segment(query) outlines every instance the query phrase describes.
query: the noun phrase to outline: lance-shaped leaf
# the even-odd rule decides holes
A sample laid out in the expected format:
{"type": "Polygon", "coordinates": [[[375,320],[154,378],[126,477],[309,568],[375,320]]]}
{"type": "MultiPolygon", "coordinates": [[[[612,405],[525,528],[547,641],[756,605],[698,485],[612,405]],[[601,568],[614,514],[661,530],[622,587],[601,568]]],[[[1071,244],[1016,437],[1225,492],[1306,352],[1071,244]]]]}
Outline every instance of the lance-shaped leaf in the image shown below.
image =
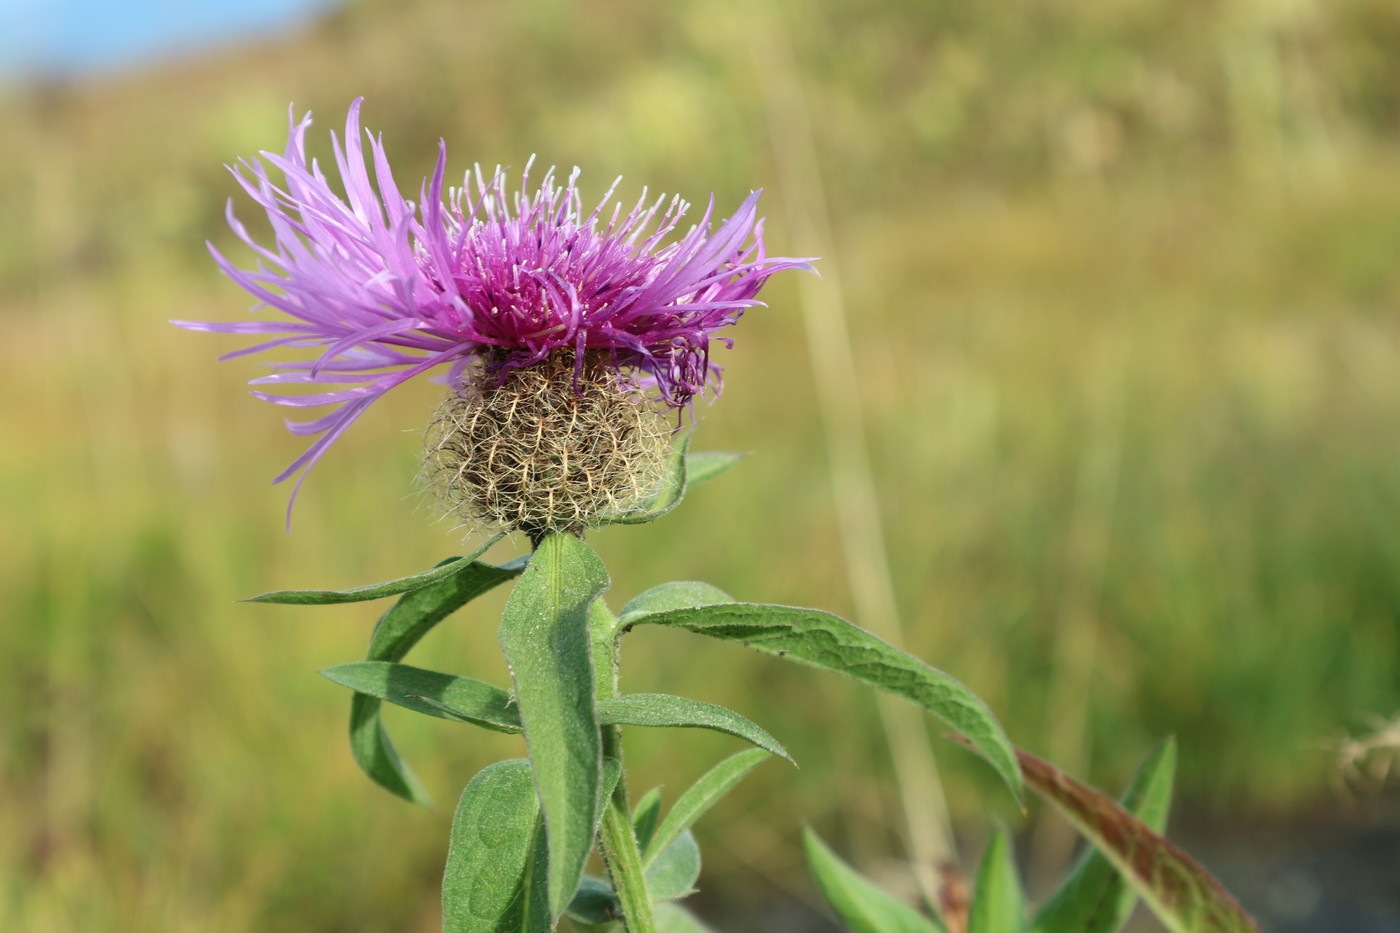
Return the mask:
{"type": "Polygon", "coordinates": [[[967,933],[1019,933],[1025,928],[1025,904],[1008,837],[1005,831],[999,828],[993,832],[979,868],[968,918],[967,933]]]}
{"type": "Polygon", "coordinates": [[[602,561],[583,541],[568,534],[550,534],[540,544],[508,600],[498,636],[511,673],[547,831],[550,912],[556,918],[565,910],[579,885],[601,811],[602,753],[587,625],[590,605],[610,584],[602,561]]]}
{"type": "Polygon", "coordinates": [[[639,798],[633,808],[632,819],[635,835],[639,849],[644,852],[648,846],[657,826],[660,817],[661,797],[660,787],[653,787],[639,798]]]}
{"type": "MultiPolygon", "coordinates": [[[[518,733],[522,730],[518,705],[509,692],[478,680],[390,662],[357,662],[324,669],[320,673],[334,682],[365,695],[437,718],[473,724],[502,733],[518,733]]],[[[602,725],[705,728],[739,737],[787,760],[792,760],[781,744],[758,725],[723,706],[662,694],[631,694],[597,703],[598,722],[602,725]]]]}
{"type": "Polygon", "coordinates": [[[332,681],[363,694],[435,717],[478,725],[491,730],[506,733],[520,733],[521,727],[518,709],[508,691],[478,680],[431,671],[392,662],[357,662],[324,669],[320,673],[332,681]]]}
{"type": "MultiPolygon", "coordinates": [[[[1100,851],[1091,847],[1085,852],[1072,872],[1039,910],[1031,927],[1031,933],[1115,933],[1126,923],[1138,898],[1136,891],[1100,851]]],[[[1158,746],[1140,766],[1120,802],[1155,832],[1163,833],[1170,807],[1176,758],[1176,743],[1169,739],[1158,746]]]]}
{"type": "Polygon", "coordinates": [[[659,624],[739,643],[756,650],[849,676],[865,684],[911,699],[967,737],[1020,800],[1023,785],[1010,744],[1002,728],[985,703],[953,677],[892,646],[872,634],[835,615],[817,610],[751,603],[718,603],[657,611],[635,610],[622,616],[624,631],[639,624],[659,624]]]}
{"type": "Polygon", "coordinates": [[[791,757],[778,741],[752,721],[723,706],[664,694],[630,694],[600,701],[597,708],[600,722],[605,725],[625,725],[651,727],[682,727],[705,728],[736,736],[791,762],[791,757]]]}
{"type": "Polygon", "coordinates": [[[442,889],[443,933],[548,933],[552,928],[546,885],[547,857],[544,829],[528,761],[510,760],[491,765],[476,775],[462,793],[454,818],[442,889]]]}
{"type": "Polygon", "coordinates": [[[625,605],[618,617],[625,626],[631,620],[648,614],[706,605],[735,602],[732,597],[711,584],[695,581],[680,581],[661,584],[643,592],[625,605]]]}
{"type": "MultiPolygon", "coordinates": [[[[441,566],[454,566],[453,572],[436,582],[404,594],[379,620],[371,639],[367,660],[397,662],[434,626],[471,600],[521,573],[527,561],[523,558],[499,566],[478,561],[463,564],[455,559],[441,566]]],[[[352,752],[358,764],[372,779],[393,793],[413,802],[426,805],[429,801],[421,786],[400,758],[380,720],[381,699],[358,693],[352,700],[349,732],[352,752]]]]}
{"type": "Polygon", "coordinates": [[[771,756],[763,749],[747,749],[721,761],[684,792],[653,833],[643,853],[643,866],[648,867],[707,811],[757,765],[771,756]]]}
{"type": "Polygon", "coordinates": [[[243,601],[249,602],[301,605],[327,605],[372,600],[410,592],[445,580],[467,567],[502,537],[502,533],[494,536],[470,555],[445,559],[430,570],[382,583],[341,590],[292,590],[269,592],[243,601]]]}
{"type": "Polygon", "coordinates": [[[855,933],[947,933],[942,924],[935,919],[930,919],[876,887],[841,859],[811,830],[804,831],[804,843],[810,870],[824,896],[841,921],[855,933]]]}
{"type": "Polygon", "coordinates": [[[1258,927],[1237,902],[1200,864],[1107,796],[1072,779],[1043,760],[1018,749],[1017,755],[1029,786],[1055,806],[1128,879],[1171,933],[1259,933],[1258,927]]]}
{"type": "Polygon", "coordinates": [[[707,451],[695,453],[687,453],[686,459],[687,481],[687,491],[701,485],[726,472],[745,458],[746,454],[740,453],[707,451]]]}

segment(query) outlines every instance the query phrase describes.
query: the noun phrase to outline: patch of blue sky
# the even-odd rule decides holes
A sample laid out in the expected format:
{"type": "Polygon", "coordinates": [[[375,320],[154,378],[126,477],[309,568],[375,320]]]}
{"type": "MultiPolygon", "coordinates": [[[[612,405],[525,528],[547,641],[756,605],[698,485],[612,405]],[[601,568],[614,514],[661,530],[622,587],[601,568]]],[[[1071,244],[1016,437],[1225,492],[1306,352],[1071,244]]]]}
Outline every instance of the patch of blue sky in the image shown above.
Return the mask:
{"type": "Polygon", "coordinates": [[[167,57],[177,56],[292,27],[319,10],[335,5],[335,0],[0,0],[0,74],[7,78],[83,74],[117,69],[167,57]]]}

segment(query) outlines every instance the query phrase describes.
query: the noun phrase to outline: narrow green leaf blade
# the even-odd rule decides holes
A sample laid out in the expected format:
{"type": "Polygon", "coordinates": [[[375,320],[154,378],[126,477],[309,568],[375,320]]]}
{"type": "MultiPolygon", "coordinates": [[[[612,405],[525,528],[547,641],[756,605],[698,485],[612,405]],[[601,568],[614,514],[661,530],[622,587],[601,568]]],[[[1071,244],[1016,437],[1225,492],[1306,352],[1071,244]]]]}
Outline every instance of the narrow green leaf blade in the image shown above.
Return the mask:
{"type": "Polygon", "coordinates": [[[925,917],[914,909],[876,887],[835,854],[810,828],[804,831],[804,843],[809,867],[819,888],[837,916],[854,933],[947,933],[939,922],[925,917]]]}
{"type": "MultiPolygon", "coordinates": [[[[446,562],[454,568],[449,575],[431,584],[406,593],[381,617],[372,636],[366,660],[397,662],[431,629],[453,612],[483,593],[520,574],[527,560],[521,559],[499,566],[479,561],[462,564],[460,559],[446,562]]],[[[403,763],[380,721],[381,699],[358,693],[351,701],[350,744],[356,761],[369,777],[389,791],[414,803],[428,804],[427,796],[407,765],[403,763]]]]}
{"type": "Polygon", "coordinates": [[[1196,861],[1107,796],[1076,781],[1043,760],[1018,749],[1019,762],[1030,787],[1058,808],[1086,838],[1095,845],[1136,888],[1155,914],[1172,933],[1259,933],[1259,928],[1230,894],[1196,861]]]}
{"type": "Polygon", "coordinates": [[[477,774],[463,791],[454,817],[442,891],[444,933],[548,933],[552,928],[546,885],[547,857],[543,826],[528,761],[516,759],[493,764],[477,774]]]}
{"type": "Polygon", "coordinates": [[[392,662],[357,662],[324,669],[320,673],[332,681],[360,693],[435,717],[475,724],[491,730],[506,733],[519,733],[521,729],[519,714],[509,693],[493,685],[469,678],[431,671],[392,662]]]}
{"type": "Polygon", "coordinates": [[[791,758],[783,746],[765,730],[741,715],[723,706],[664,694],[631,694],[598,702],[599,721],[605,725],[622,725],[652,727],[704,728],[736,736],[791,762],[791,758]]]}
{"type": "Polygon", "coordinates": [[[528,558],[520,558],[499,566],[479,561],[457,566],[455,572],[437,583],[405,594],[380,618],[373,632],[366,660],[377,661],[399,661],[434,627],[449,615],[479,596],[520,575],[528,564],[528,558]]]}
{"type": "Polygon", "coordinates": [[[430,570],[382,583],[341,590],[297,590],[275,591],[248,598],[244,602],[302,605],[327,605],[372,600],[410,592],[443,581],[468,566],[502,537],[503,533],[494,536],[470,555],[446,559],[430,570]]]}
{"type": "Polygon", "coordinates": [[[678,838],[758,764],[771,757],[765,750],[756,748],[742,751],[720,762],[693,784],[677,801],[661,822],[643,853],[643,866],[647,867],[678,838]]]}
{"type": "Polygon", "coordinates": [[[654,787],[641,796],[633,808],[632,822],[639,849],[644,852],[648,846],[657,826],[660,815],[661,797],[660,787],[654,787]]]}
{"type": "Polygon", "coordinates": [[[859,681],[912,700],[964,735],[1001,777],[1019,801],[1023,792],[1023,784],[1009,740],[986,704],[959,681],[843,619],[818,610],[752,603],[723,603],[651,612],[638,612],[623,621],[627,629],[638,624],[662,624],[742,644],[750,648],[851,677],[859,681]]]}
{"type": "Polygon", "coordinates": [[[691,831],[687,829],[659,855],[645,870],[647,891],[654,901],[660,902],[680,899],[694,892],[701,866],[701,853],[691,831]]]}
{"type": "Polygon", "coordinates": [[[583,541],[568,534],[551,534],[542,541],[507,602],[498,636],[511,673],[547,832],[549,859],[549,902],[551,915],[558,917],[569,904],[579,884],[601,812],[598,792],[603,779],[601,739],[597,716],[588,628],[589,605],[609,586],[609,577],[600,559],[583,541]]]}
{"type": "Polygon", "coordinates": [[[708,452],[688,453],[686,459],[687,481],[687,491],[696,487],[728,471],[748,455],[741,453],[706,451],[708,452]]]}
{"type": "MultiPolygon", "coordinates": [[[[1031,927],[1031,933],[1114,933],[1126,923],[1138,898],[1136,891],[1101,852],[1091,847],[1081,858],[1072,872],[1039,910],[1031,927]]],[[[1176,760],[1176,743],[1169,739],[1159,745],[1140,766],[1120,802],[1156,833],[1164,832],[1170,807],[1176,760]]]]}
{"type": "Polygon", "coordinates": [[[999,827],[994,831],[980,865],[969,914],[967,933],[1020,933],[1025,927],[1025,902],[1007,833],[999,827]]]}

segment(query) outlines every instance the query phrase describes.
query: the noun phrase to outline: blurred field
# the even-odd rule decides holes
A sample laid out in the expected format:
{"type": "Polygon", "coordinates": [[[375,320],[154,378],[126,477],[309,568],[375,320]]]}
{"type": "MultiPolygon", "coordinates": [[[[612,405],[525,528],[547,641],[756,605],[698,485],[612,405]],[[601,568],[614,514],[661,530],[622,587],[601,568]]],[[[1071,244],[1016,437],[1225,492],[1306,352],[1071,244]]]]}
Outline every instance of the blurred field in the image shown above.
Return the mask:
{"type": "MultiPolygon", "coordinates": [[[[357,2],[300,36],[91,83],[0,90],[0,334],[5,346],[0,545],[0,930],[431,931],[451,797],[479,766],[518,752],[513,740],[391,714],[390,727],[442,805],[431,814],[394,801],[357,775],[344,744],[345,693],[312,672],[360,657],[378,605],[302,611],[233,602],[271,588],[356,585],[419,570],[465,546],[413,493],[417,441],[439,388],[409,386],[364,419],[311,474],[288,536],[272,477],[302,449],[273,408],[243,392],[258,363],[212,361],[238,341],[176,331],[165,320],[241,318],[249,299],[215,273],[202,241],[231,245],[222,206],[237,190],[221,164],[283,143],[287,102],[316,112],[316,148],[360,93],[406,187],[429,169],[444,136],[452,164],[578,163],[597,193],[614,178],[733,207],[750,187],[764,187],[772,253],[809,254],[787,218],[825,217],[835,242],[821,265],[846,306],[895,587],[911,648],[984,695],[1018,741],[1113,787],[1163,733],[1181,738],[1184,804],[1200,815],[1305,813],[1336,795],[1330,741],[1400,707],[1400,54],[1400,7],[1387,0],[1167,4],[1013,0],[991,7],[948,2],[686,3],[357,2]],[[798,188],[784,164],[815,159],[818,182],[798,188]]],[[[596,534],[614,577],[613,605],[663,579],[706,579],[743,598],[851,610],[796,284],[785,280],[733,335],[723,403],[702,411],[697,448],[752,450],[755,456],[657,525],[596,534]]],[[[754,869],[766,885],[808,896],[795,832],[811,820],[858,857],[898,854],[895,798],[869,698],[833,680],[671,633],[638,632],[626,656],[629,684],[727,703],[754,716],[794,750],[801,772],[770,765],[708,822],[706,891],[720,892],[754,869]]],[[[493,631],[501,597],[474,606],[423,644],[414,662],[505,682],[493,631]]],[[[634,782],[680,787],[732,744],[716,736],[681,743],[639,731],[630,738],[634,782]]],[[[989,775],[952,746],[939,746],[957,812],[1009,811],[989,775]]]]}

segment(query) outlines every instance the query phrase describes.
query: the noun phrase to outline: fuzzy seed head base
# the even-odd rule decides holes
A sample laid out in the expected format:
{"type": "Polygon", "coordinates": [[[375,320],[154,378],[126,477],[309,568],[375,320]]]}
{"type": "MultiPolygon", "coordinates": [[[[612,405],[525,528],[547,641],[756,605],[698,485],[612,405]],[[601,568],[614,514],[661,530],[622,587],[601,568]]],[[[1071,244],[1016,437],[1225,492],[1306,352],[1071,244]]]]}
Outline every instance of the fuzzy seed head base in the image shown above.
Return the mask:
{"type": "Polygon", "coordinates": [[[618,372],[608,352],[586,351],[580,367],[573,352],[556,352],[538,365],[509,369],[483,368],[438,408],[425,435],[424,477],[444,508],[465,526],[519,530],[537,541],[550,532],[580,532],[606,514],[633,510],[656,492],[664,480],[670,431],[633,382],[618,372]]]}

